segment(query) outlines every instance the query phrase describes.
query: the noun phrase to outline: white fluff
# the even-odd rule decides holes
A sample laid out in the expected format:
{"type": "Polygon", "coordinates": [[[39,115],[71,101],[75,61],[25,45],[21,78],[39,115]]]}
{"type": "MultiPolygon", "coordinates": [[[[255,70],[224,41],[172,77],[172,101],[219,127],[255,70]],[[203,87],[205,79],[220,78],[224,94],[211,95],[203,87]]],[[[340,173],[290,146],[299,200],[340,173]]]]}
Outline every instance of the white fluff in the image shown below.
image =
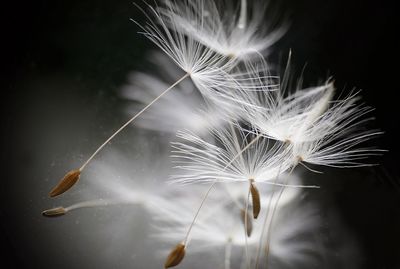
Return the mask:
{"type": "Polygon", "coordinates": [[[161,15],[168,26],[199,42],[222,55],[247,61],[257,58],[262,58],[261,53],[266,53],[273,44],[282,37],[286,30],[284,26],[276,26],[275,18],[269,16],[269,21],[266,20],[266,9],[269,1],[254,1],[249,5],[246,0],[241,0],[240,10],[230,1],[225,0],[221,1],[207,0],[191,0],[173,1],[165,0],[166,7],[158,9],[161,15]]]}
{"type": "Polygon", "coordinates": [[[232,123],[231,127],[212,128],[209,130],[217,142],[217,144],[208,142],[191,132],[187,131],[178,131],[177,136],[184,141],[172,143],[174,149],[172,157],[182,173],[172,176],[174,182],[184,183],[205,182],[212,182],[216,181],[223,182],[249,181],[251,179],[257,182],[264,182],[274,180],[282,173],[290,168],[290,150],[281,143],[275,143],[271,140],[251,135],[243,129],[234,127],[232,123]],[[251,145],[253,139],[257,140],[251,145]],[[246,150],[243,149],[250,145],[246,150]]]}
{"type": "Polygon", "coordinates": [[[378,154],[383,151],[367,147],[360,147],[361,144],[383,133],[381,131],[365,129],[363,125],[374,118],[364,116],[369,114],[372,110],[371,108],[355,103],[359,100],[358,93],[352,93],[343,99],[333,102],[331,106],[320,116],[315,121],[305,135],[317,139],[311,139],[293,145],[293,153],[294,157],[303,162],[320,165],[335,167],[353,167],[369,165],[361,161],[369,156],[378,154]]]}
{"type": "Polygon", "coordinates": [[[284,142],[291,145],[293,167],[302,162],[337,167],[350,167],[366,165],[359,161],[371,155],[378,154],[379,150],[360,147],[362,143],[382,133],[380,131],[364,129],[364,124],[373,118],[364,117],[371,112],[371,108],[356,103],[360,98],[357,92],[351,92],[345,99],[333,101],[335,87],[329,80],[319,86],[301,90],[301,82],[293,93],[289,93],[287,78],[285,76],[279,90],[271,92],[262,91],[257,95],[245,95],[250,98],[247,102],[254,104],[243,108],[247,111],[243,118],[256,129],[259,134],[274,140],[284,142]]]}
{"type": "Polygon", "coordinates": [[[167,21],[160,8],[156,9],[148,5],[148,13],[144,12],[148,19],[146,25],[142,26],[138,24],[143,30],[143,34],[163,51],[167,55],[171,58],[173,62],[189,75],[194,83],[203,95],[206,96],[213,93],[207,86],[211,85],[220,84],[220,76],[227,78],[226,74],[238,64],[236,60],[219,54],[210,49],[209,47],[205,46],[191,36],[187,36],[179,31],[179,26],[173,21],[167,21]]]}

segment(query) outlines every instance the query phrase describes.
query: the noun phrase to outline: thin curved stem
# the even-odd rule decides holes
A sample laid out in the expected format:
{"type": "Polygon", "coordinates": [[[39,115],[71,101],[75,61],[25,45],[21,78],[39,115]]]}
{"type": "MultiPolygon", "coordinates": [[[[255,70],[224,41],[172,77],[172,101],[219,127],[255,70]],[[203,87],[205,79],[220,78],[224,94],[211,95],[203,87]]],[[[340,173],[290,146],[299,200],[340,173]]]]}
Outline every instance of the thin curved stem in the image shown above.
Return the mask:
{"type": "Polygon", "coordinates": [[[187,72],[185,75],[178,80],[165,90],[152,101],[141,110],[135,115],[131,118],[123,125],[110,136],[104,143],[99,146],[96,150],[80,168],[79,171],[82,171],[90,162],[107,144],[119,133],[132,122],[150,107],[156,102],[163,96],[181,82],[185,79],[191,75],[187,72]]]}
{"type": "Polygon", "coordinates": [[[214,181],[209,188],[205,194],[202,200],[200,205],[197,210],[193,220],[190,225],[188,229],[187,233],[184,240],[183,239],[183,243],[186,247],[187,246],[188,238],[192,229],[199,214],[207,198],[214,186],[214,185],[218,182],[214,181]]]}

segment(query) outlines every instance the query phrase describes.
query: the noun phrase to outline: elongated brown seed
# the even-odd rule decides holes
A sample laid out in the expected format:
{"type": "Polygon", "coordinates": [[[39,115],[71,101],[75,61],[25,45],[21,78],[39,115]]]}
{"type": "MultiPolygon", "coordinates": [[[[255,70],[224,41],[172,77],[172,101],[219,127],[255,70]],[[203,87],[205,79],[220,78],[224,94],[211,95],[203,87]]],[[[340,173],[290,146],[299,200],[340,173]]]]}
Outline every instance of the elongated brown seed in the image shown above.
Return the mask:
{"type": "MultiPolygon", "coordinates": [[[[246,233],[248,237],[250,237],[252,233],[253,227],[252,223],[252,219],[251,219],[249,214],[247,214],[247,228],[246,233]]],[[[242,209],[241,212],[241,219],[244,226],[246,226],[246,213],[244,209],[242,209]]]]}
{"type": "Polygon", "coordinates": [[[260,212],[261,208],[260,194],[258,190],[253,181],[251,181],[250,184],[250,190],[252,199],[253,211],[253,216],[256,220],[260,212]]]}
{"type": "Polygon", "coordinates": [[[49,209],[42,212],[42,215],[46,217],[58,217],[66,214],[67,212],[67,210],[65,208],[61,207],[57,207],[55,208],[49,209]]]}
{"type": "Polygon", "coordinates": [[[168,268],[176,266],[182,261],[185,255],[185,245],[181,243],[177,245],[176,246],[172,251],[171,251],[166,260],[164,266],[166,268],[168,268]]]}
{"type": "Polygon", "coordinates": [[[68,190],[79,180],[81,172],[80,170],[73,170],[69,172],[68,172],[58,184],[57,186],[53,188],[49,194],[50,197],[54,197],[59,195],[67,191],[68,190]]]}

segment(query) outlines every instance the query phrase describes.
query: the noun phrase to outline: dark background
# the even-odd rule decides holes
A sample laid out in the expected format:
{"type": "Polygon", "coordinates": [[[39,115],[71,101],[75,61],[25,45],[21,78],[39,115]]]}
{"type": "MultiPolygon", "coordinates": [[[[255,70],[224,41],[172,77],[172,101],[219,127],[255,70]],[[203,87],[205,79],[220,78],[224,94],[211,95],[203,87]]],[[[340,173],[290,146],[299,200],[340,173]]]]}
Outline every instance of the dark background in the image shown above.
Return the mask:
{"type": "MultiPolygon", "coordinates": [[[[105,138],[104,132],[119,125],[125,118],[118,108],[122,102],[118,98],[117,89],[125,83],[128,71],[149,69],[144,59],[147,51],[155,47],[137,33],[138,27],[128,19],[143,21],[143,17],[131,1],[13,1],[1,5],[1,119],[2,136],[1,157],[2,168],[0,241],[1,247],[0,268],[45,268],[46,248],[52,247],[29,235],[35,231],[35,225],[41,225],[40,215],[29,223],[26,212],[35,208],[35,199],[44,200],[48,189],[34,187],[35,182],[42,182],[53,176],[51,165],[53,158],[58,164],[64,157],[62,152],[88,154],[90,150],[79,151],[80,147],[99,133],[105,138]],[[64,144],[52,140],[66,136],[64,144]],[[37,165],[37,157],[50,159],[37,165]],[[34,249],[42,249],[42,257],[34,249]]],[[[299,70],[307,63],[306,78],[312,81],[332,75],[338,88],[349,91],[354,87],[362,89],[363,100],[375,108],[376,126],[385,131],[385,135],[376,142],[382,148],[390,150],[377,160],[382,165],[372,169],[361,169],[356,172],[357,177],[348,178],[338,177],[332,187],[332,195],[346,223],[362,243],[364,250],[364,268],[387,269],[400,268],[400,237],[399,122],[399,66],[398,16],[394,1],[345,0],[284,0],[279,2],[282,9],[289,15],[291,27],[287,34],[275,47],[275,58],[278,59],[292,48],[294,65],[299,70]]]]}

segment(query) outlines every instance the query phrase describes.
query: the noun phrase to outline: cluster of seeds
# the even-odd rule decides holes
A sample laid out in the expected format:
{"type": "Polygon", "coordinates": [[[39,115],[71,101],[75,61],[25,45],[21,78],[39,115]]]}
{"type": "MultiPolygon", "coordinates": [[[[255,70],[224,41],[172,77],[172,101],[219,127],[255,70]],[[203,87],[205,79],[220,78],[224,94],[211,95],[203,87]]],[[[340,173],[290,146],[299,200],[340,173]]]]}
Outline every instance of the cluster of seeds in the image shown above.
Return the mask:
{"type": "MultiPolygon", "coordinates": [[[[154,7],[146,4],[146,10],[142,10],[148,20],[145,24],[138,23],[144,35],[164,52],[164,57],[157,54],[153,56],[169,80],[173,79],[175,83],[168,83],[158,77],[143,73],[135,73],[130,79],[134,89],[127,88],[122,91],[124,97],[145,105],[132,117],[106,140],[80,167],[69,172],[50,192],[50,197],[55,197],[67,191],[77,182],[87,166],[102,149],[120,132],[134,121],[138,126],[153,130],[176,134],[176,140],[172,144],[172,158],[177,172],[170,176],[169,182],[182,186],[185,191],[168,188],[163,192],[141,194],[132,199],[87,201],[68,207],[59,207],[43,211],[43,215],[48,217],[61,216],[74,209],[120,203],[140,204],[150,211],[155,220],[158,238],[177,241],[165,260],[164,268],[176,267],[183,261],[190,241],[196,241],[198,250],[212,251],[212,246],[225,246],[224,268],[231,268],[232,246],[240,247],[245,253],[242,262],[246,268],[267,268],[269,253],[284,253],[284,236],[279,239],[280,229],[274,223],[285,200],[292,201],[301,188],[318,188],[318,186],[308,186],[293,178],[295,168],[300,165],[313,172],[318,172],[318,166],[345,167],[355,167],[367,165],[363,160],[370,155],[380,154],[379,150],[359,145],[381,133],[376,130],[368,130],[364,126],[371,118],[365,116],[371,112],[371,108],[359,103],[358,92],[354,91],[335,100],[335,86],[331,79],[312,87],[304,88],[300,78],[296,84],[290,76],[290,60],[283,76],[274,75],[266,58],[272,45],[287,32],[285,24],[277,22],[266,16],[267,1],[255,0],[250,3],[245,0],[233,4],[229,1],[199,0],[163,0],[161,5],[154,7]],[[192,185],[199,183],[209,184],[206,190],[192,185]]],[[[294,230],[297,234],[312,224],[307,223],[294,230]]]]}

